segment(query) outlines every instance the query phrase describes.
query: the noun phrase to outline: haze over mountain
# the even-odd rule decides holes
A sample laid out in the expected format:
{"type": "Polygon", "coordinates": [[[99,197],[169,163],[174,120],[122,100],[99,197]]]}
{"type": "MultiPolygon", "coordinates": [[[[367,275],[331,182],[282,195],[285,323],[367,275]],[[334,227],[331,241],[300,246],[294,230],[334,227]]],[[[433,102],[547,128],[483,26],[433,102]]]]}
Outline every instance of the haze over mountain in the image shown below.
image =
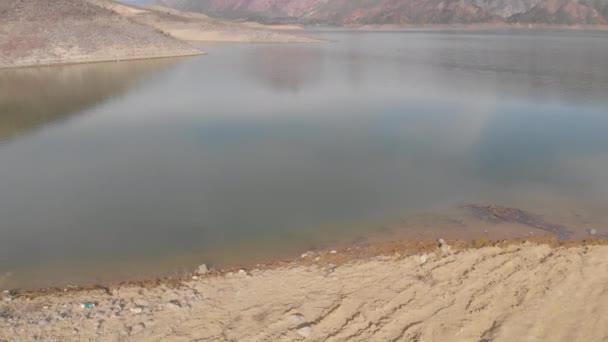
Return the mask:
{"type": "Polygon", "coordinates": [[[267,23],[290,23],[344,25],[378,25],[382,24],[397,25],[493,23],[500,24],[544,24],[567,25],[601,25],[608,24],[608,0],[125,0],[134,3],[156,3],[182,10],[202,12],[213,16],[227,18],[245,18],[267,23]]]}

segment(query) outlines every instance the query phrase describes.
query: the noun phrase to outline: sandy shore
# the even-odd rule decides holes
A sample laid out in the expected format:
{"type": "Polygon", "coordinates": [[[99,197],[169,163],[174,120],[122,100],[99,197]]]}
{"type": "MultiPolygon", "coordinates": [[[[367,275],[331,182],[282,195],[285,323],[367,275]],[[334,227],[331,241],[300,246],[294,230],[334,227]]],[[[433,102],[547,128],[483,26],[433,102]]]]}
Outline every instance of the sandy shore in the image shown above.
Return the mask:
{"type": "Polygon", "coordinates": [[[367,256],[346,250],[305,253],[299,260],[264,269],[256,269],[198,275],[191,278],[159,283],[134,284],[104,289],[70,290],[48,293],[4,293],[0,308],[0,341],[58,340],[63,341],[289,341],[300,340],[323,341],[555,341],[600,341],[608,338],[608,269],[608,245],[553,246],[533,243],[508,243],[479,248],[457,248],[449,243],[422,244],[413,255],[393,245],[383,249],[381,255],[367,256]]]}

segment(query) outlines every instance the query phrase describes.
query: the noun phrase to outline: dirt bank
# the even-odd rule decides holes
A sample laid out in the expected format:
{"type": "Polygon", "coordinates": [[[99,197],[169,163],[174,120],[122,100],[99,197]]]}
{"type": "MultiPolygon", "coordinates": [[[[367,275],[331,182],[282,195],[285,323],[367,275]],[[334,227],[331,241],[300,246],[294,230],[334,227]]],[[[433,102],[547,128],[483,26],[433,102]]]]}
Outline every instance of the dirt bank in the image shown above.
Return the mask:
{"type": "Polygon", "coordinates": [[[84,0],[56,0],[51,4],[43,0],[24,0],[20,1],[0,1],[0,67],[12,67],[134,59],[159,57],[195,55],[203,53],[186,43],[162,33],[152,27],[132,21],[106,8],[84,0]]]}
{"type": "Polygon", "coordinates": [[[544,341],[599,341],[608,337],[608,325],[604,324],[608,313],[608,246],[594,245],[554,246],[529,243],[521,244],[506,243],[488,247],[459,249],[447,244],[426,244],[411,256],[396,248],[382,250],[384,255],[352,258],[352,251],[344,250],[307,253],[300,260],[265,269],[255,269],[199,276],[186,280],[125,286],[106,289],[59,292],[48,294],[5,293],[0,306],[0,340],[36,340],[153,341],[292,341],[297,340],[332,341],[510,341],[526,339],[544,341]]]}

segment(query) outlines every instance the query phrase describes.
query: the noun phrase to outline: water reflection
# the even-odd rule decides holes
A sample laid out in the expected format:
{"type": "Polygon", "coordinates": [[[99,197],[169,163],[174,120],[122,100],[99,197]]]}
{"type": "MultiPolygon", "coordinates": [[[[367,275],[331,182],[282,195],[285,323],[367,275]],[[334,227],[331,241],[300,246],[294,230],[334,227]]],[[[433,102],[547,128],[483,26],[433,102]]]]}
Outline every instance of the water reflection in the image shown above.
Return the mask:
{"type": "Polygon", "coordinates": [[[111,97],[118,96],[123,93],[137,82],[149,75],[166,69],[176,63],[178,59],[159,59],[154,60],[72,65],[49,67],[12,69],[0,70],[0,142],[7,140],[50,123],[64,120],[111,97]]]}
{"type": "MultiPolygon", "coordinates": [[[[377,232],[363,223],[383,218],[454,206],[465,201],[498,203],[538,210],[551,207],[565,213],[593,207],[597,216],[585,216],[585,222],[603,227],[608,199],[608,142],[601,129],[607,125],[608,47],[605,37],[592,34],[517,31],[511,35],[500,32],[488,34],[426,32],[331,34],[324,36],[340,43],[293,46],[263,45],[209,45],[209,56],[186,61],[101,104],[83,109],[81,119],[55,125],[0,146],[0,215],[3,219],[0,246],[0,271],[18,269],[13,284],[36,280],[46,282],[91,279],[88,272],[103,265],[114,274],[133,275],[133,263],[138,271],[168,272],[204,261],[217,265],[272,256],[377,232]],[[55,268],[57,277],[43,273],[55,268]]],[[[75,88],[86,88],[88,76],[71,80],[75,88]]],[[[43,89],[38,90],[41,99],[47,99],[43,89]]],[[[65,95],[67,109],[73,97],[65,95]]]]}
{"type": "Polygon", "coordinates": [[[254,50],[252,55],[243,56],[245,61],[246,73],[263,85],[270,87],[275,91],[297,93],[305,87],[309,87],[313,86],[320,81],[323,70],[323,59],[324,55],[321,50],[307,47],[277,46],[264,46],[254,50]]]}

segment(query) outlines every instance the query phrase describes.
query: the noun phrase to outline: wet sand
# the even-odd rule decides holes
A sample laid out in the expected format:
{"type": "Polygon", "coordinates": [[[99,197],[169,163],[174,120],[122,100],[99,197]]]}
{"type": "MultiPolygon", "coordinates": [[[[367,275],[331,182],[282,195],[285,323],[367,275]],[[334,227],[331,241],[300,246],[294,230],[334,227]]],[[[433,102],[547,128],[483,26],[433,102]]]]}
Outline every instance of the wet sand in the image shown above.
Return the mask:
{"type": "Polygon", "coordinates": [[[472,341],[510,341],[523,339],[561,341],[593,341],[606,339],[608,332],[604,319],[608,313],[608,247],[595,241],[560,243],[553,237],[526,241],[522,240],[465,242],[461,241],[402,241],[336,250],[305,253],[296,260],[248,269],[193,274],[187,277],[98,288],[4,293],[0,308],[0,340],[36,340],[151,341],[289,341],[300,340],[323,341],[472,341]]]}

